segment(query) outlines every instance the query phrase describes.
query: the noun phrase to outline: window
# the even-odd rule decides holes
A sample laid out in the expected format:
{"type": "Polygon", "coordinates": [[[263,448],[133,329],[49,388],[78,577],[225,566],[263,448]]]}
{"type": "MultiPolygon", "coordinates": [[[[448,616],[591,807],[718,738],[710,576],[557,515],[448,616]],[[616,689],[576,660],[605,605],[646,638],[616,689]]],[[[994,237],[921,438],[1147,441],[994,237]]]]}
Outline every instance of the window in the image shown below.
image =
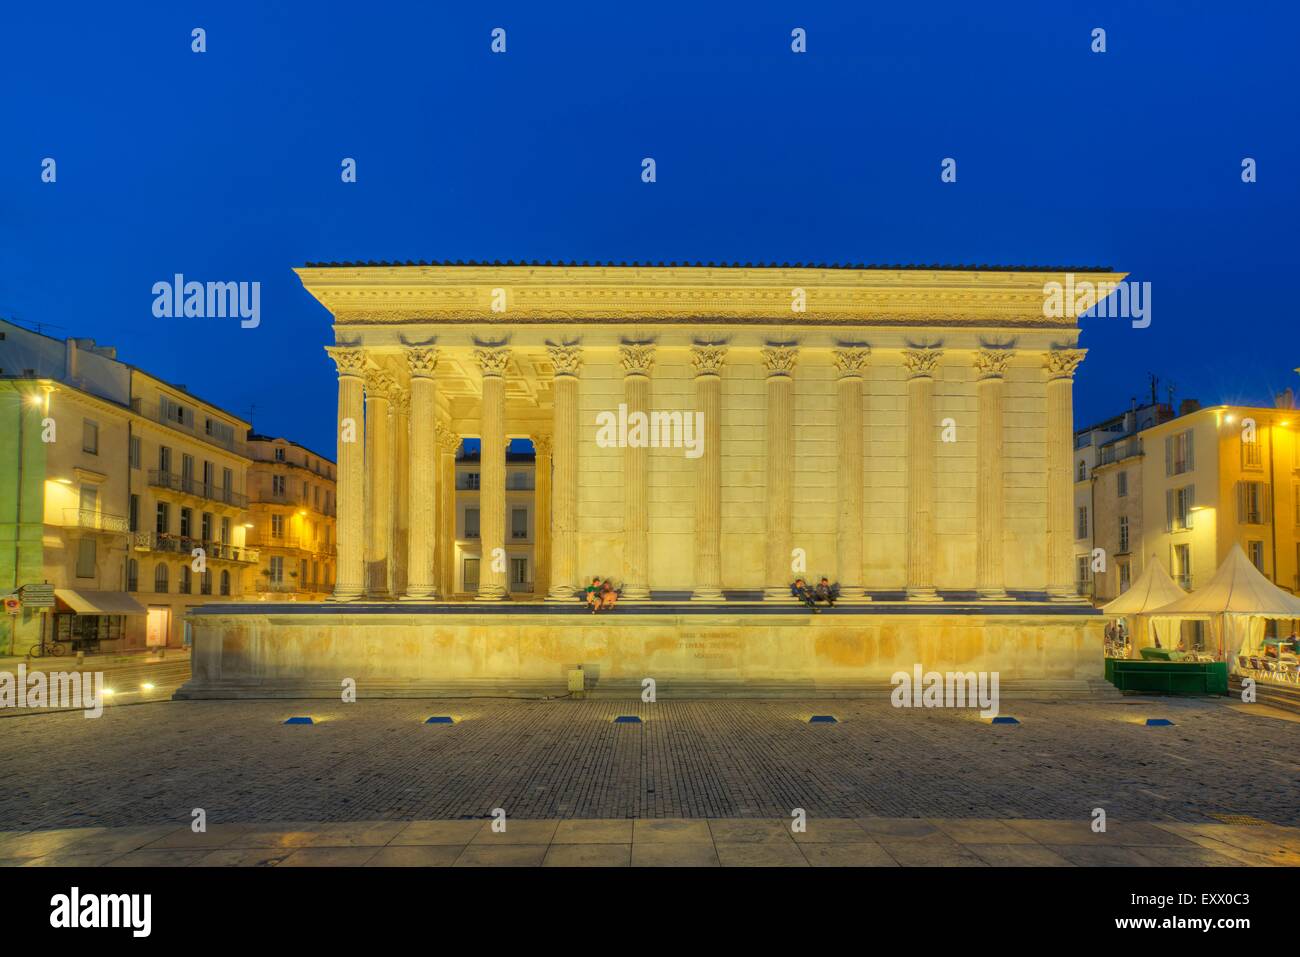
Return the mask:
{"type": "Polygon", "coordinates": [[[280,514],[273,514],[271,517],[271,533],[273,537],[279,538],[284,536],[284,516],[280,514]]]}
{"type": "Polygon", "coordinates": [[[181,475],[182,483],[182,490],[188,492],[193,492],[194,462],[194,458],[188,454],[182,453],[181,475]]]}
{"type": "Polygon", "coordinates": [[[527,539],[528,535],[528,510],[525,508],[513,508],[511,515],[511,534],[513,539],[527,539]]]}
{"type": "Polygon", "coordinates": [[[1090,590],[1091,574],[1091,557],[1088,555],[1082,555],[1076,557],[1076,590],[1079,595],[1086,594],[1090,590]]]}
{"type": "Polygon", "coordinates": [[[139,530],[139,495],[132,493],[129,498],[129,530],[135,532],[139,530]]]}
{"type": "Polygon", "coordinates": [[[162,535],[170,533],[170,508],[168,503],[164,502],[158,502],[156,508],[156,533],[162,535]]]}
{"type": "Polygon", "coordinates": [[[476,591],[479,586],[479,559],[475,558],[465,558],[463,564],[463,587],[465,591],[476,591]]]}
{"type": "Polygon", "coordinates": [[[203,467],[203,494],[207,497],[214,497],[215,493],[215,468],[212,462],[205,461],[203,467]]]}
{"type": "Polygon", "coordinates": [[[1191,429],[1166,437],[1165,449],[1166,453],[1166,474],[1170,476],[1184,473],[1194,469],[1193,434],[1191,429]]]}
{"type": "Polygon", "coordinates": [[[511,584],[517,586],[522,586],[528,584],[527,579],[528,562],[526,557],[511,557],[511,584]]]}
{"type": "Polygon", "coordinates": [[[286,496],[287,478],[282,475],[272,475],[272,494],[276,496],[286,496]]]}
{"type": "Polygon", "coordinates": [[[1086,506],[1081,506],[1077,508],[1076,533],[1076,539],[1086,539],[1088,535],[1088,510],[1086,506]]]}
{"type": "Polygon", "coordinates": [[[211,542],[213,539],[212,533],[213,529],[213,517],[212,513],[204,512],[201,515],[201,537],[204,542],[211,542]]]}
{"type": "Polygon", "coordinates": [[[1190,553],[1190,546],[1186,544],[1172,545],[1172,566],[1174,579],[1184,590],[1189,591],[1193,588],[1191,584],[1192,579],[1190,553]]]}
{"type": "Polygon", "coordinates": [[[230,545],[231,522],[228,516],[220,518],[220,542],[226,545],[230,545]]]}
{"type": "Polygon", "coordinates": [[[93,537],[87,536],[79,539],[76,567],[76,577],[81,578],[94,578],[96,573],[96,541],[93,537]]]}
{"type": "Polygon", "coordinates": [[[282,447],[278,447],[274,449],[274,461],[281,462],[285,462],[285,449],[282,447]]]}
{"type": "Polygon", "coordinates": [[[137,560],[132,558],[127,560],[127,574],[126,591],[135,593],[138,589],[138,564],[137,560]]]}
{"type": "Polygon", "coordinates": [[[1120,470],[1117,474],[1117,493],[1118,497],[1127,497],[1128,493],[1127,470],[1120,470]]]}
{"type": "Polygon", "coordinates": [[[222,477],[222,500],[228,502],[232,502],[233,484],[233,471],[228,468],[223,468],[222,477]]]}
{"type": "Polygon", "coordinates": [[[1166,491],[1166,531],[1179,531],[1192,528],[1192,510],[1194,506],[1194,486],[1188,486],[1176,489],[1170,489],[1166,491]]]}
{"type": "Polygon", "coordinates": [[[1264,525],[1270,521],[1270,498],[1267,484],[1260,482],[1243,482],[1237,482],[1237,507],[1239,524],[1264,525]]]}
{"type": "Polygon", "coordinates": [[[83,452],[89,454],[98,455],[98,426],[96,422],[89,420],[83,420],[83,452]]]}
{"type": "Polygon", "coordinates": [[[82,484],[79,490],[79,506],[83,520],[88,519],[93,522],[98,509],[98,491],[95,486],[82,484]]]}
{"type": "Polygon", "coordinates": [[[158,467],[160,472],[165,474],[171,472],[171,448],[164,446],[159,446],[159,452],[158,467]]]}
{"type": "Polygon", "coordinates": [[[220,578],[220,594],[223,596],[230,596],[231,592],[231,578],[228,570],[222,570],[220,578]]]}
{"type": "Polygon", "coordinates": [[[1255,469],[1262,468],[1262,454],[1261,445],[1256,434],[1252,428],[1248,441],[1244,429],[1241,441],[1241,463],[1243,468],[1251,468],[1255,469]]]}
{"type": "Polygon", "coordinates": [[[1076,476],[1076,480],[1080,482],[1087,480],[1087,468],[1086,461],[1081,459],[1077,462],[1076,476]]]}
{"type": "Polygon", "coordinates": [[[283,582],[284,578],[284,573],[283,566],[284,560],[282,556],[275,556],[270,559],[270,581],[277,584],[283,582]]]}
{"type": "Polygon", "coordinates": [[[207,570],[200,574],[200,594],[205,595],[212,595],[211,571],[207,570]]]}
{"type": "Polygon", "coordinates": [[[178,586],[179,593],[189,595],[192,591],[192,572],[189,563],[181,564],[178,586]]]}
{"type": "Polygon", "coordinates": [[[169,575],[167,566],[159,562],[155,568],[154,592],[159,593],[167,593],[169,589],[169,575]]]}
{"type": "Polygon", "coordinates": [[[192,509],[184,507],[179,510],[180,523],[179,534],[183,537],[190,537],[192,533],[192,509]]]}
{"type": "Polygon", "coordinates": [[[1130,551],[1129,542],[1129,518],[1125,515],[1119,517],[1119,553],[1126,553],[1130,551]]]}
{"type": "Polygon", "coordinates": [[[476,490],[480,488],[480,472],[467,472],[464,476],[465,483],[463,487],[468,490],[476,490]]]}
{"type": "Polygon", "coordinates": [[[1119,586],[1121,594],[1127,591],[1131,585],[1131,570],[1129,562],[1118,562],[1119,574],[1119,586]]]}
{"type": "Polygon", "coordinates": [[[1264,543],[1261,541],[1247,541],[1247,553],[1250,560],[1257,570],[1264,573],[1264,543]]]}
{"type": "Polygon", "coordinates": [[[193,422],[193,411],[165,395],[160,398],[160,408],[163,420],[167,422],[171,422],[185,426],[191,426],[193,422]]]}
{"type": "Polygon", "coordinates": [[[468,539],[478,539],[480,534],[479,525],[480,510],[477,508],[466,508],[465,513],[465,537],[468,539]]]}
{"type": "Polygon", "coordinates": [[[138,469],[141,467],[141,439],[137,436],[131,436],[129,439],[129,464],[131,468],[138,469]]]}

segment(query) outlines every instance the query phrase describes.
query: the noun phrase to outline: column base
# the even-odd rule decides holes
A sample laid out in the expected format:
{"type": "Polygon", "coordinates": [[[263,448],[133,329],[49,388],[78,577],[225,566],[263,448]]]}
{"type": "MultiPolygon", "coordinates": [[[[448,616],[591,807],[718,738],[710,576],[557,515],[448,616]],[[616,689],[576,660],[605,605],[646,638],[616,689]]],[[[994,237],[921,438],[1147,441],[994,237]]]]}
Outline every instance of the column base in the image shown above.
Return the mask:
{"type": "Polygon", "coordinates": [[[1003,589],[999,588],[979,589],[979,601],[984,602],[1006,602],[1015,600],[1003,589]]]}
{"type": "Polygon", "coordinates": [[[933,587],[909,587],[906,591],[906,597],[909,602],[940,603],[945,599],[939,596],[933,587]]]}
{"type": "Polygon", "coordinates": [[[693,602],[703,602],[720,603],[725,600],[722,591],[716,588],[699,588],[694,591],[689,600],[693,602]]]}
{"type": "Polygon", "coordinates": [[[557,586],[552,588],[545,598],[546,602],[572,602],[577,600],[578,596],[578,592],[570,586],[557,586]]]}
{"type": "Polygon", "coordinates": [[[790,593],[789,586],[769,586],[764,588],[763,599],[764,602],[786,602],[794,604],[801,604],[800,600],[796,598],[790,593]]]}
{"type": "Polygon", "coordinates": [[[440,601],[441,599],[435,588],[422,593],[409,591],[400,597],[399,601],[411,602],[416,601],[440,601]]]}
{"type": "Polygon", "coordinates": [[[337,589],[325,600],[335,602],[349,602],[362,599],[364,595],[363,590],[358,587],[345,589],[337,589]]]}
{"type": "Polygon", "coordinates": [[[841,586],[840,595],[836,603],[842,603],[855,604],[872,602],[872,598],[859,586],[855,586],[847,587],[841,586]]]}
{"type": "Polygon", "coordinates": [[[1066,590],[1048,588],[1048,599],[1053,602],[1066,603],[1091,604],[1086,596],[1080,595],[1072,589],[1066,590]]]}
{"type": "Polygon", "coordinates": [[[488,586],[480,589],[473,600],[484,602],[498,602],[507,600],[509,596],[504,587],[500,586],[488,586]]]}
{"type": "Polygon", "coordinates": [[[649,602],[651,599],[651,594],[647,586],[634,586],[625,584],[618,599],[619,602],[630,602],[634,603],[649,602]]]}

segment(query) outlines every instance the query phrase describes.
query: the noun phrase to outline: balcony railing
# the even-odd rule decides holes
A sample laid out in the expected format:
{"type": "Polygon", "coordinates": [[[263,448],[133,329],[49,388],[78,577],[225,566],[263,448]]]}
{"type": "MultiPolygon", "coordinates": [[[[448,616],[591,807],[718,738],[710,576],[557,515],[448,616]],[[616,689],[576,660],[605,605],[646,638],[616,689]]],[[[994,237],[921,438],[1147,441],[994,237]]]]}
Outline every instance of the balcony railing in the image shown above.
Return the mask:
{"type": "Polygon", "coordinates": [[[332,516],[336,513],[333,504],[318,504],[301,497],[292,495],[288,493],[259,493],[254,499],[255,504],[273,504],[284,505],[312,510],[323,515],[332,516]]]}
{"type": "Polygon", "coordinates": [[[259,591],[280,594],[312,594],[327,593],[331,591],[333,586],[322,582],[272,581],[263,581],[258,585],[259,591]]]}
{"type": "Polygon", "coordinates": [[[156,532],[134,532],[132,536],[132,547],[137,550],[170,553],[180,555],[191,556],[195,548],[203,548],[206,560],[227,561],[243,564],[256,564],[261,556],[256,548],[240,547],[228,544],[156,532]]]}
{"type": "Polygon", "coordinates": [[[206,483],[201,480],[167,471],[152,469],[148,471],[148,482],[150,486],[164,488],[216,502],[240,508],[247,508],[247,496],[214,484],[206,483]]]}
{"type": "Polygon", "coordinates": [[[129,533],[129,521],[123,516],[102,512],[92,509],[86,509],[75,507],[68,507],[63,509],[63,526],[114,533],[129,533]]]}
{"type": "Polygon", "coordinates": [[[337,547],[332,543],[313,542],[298,537],[288,536],[260,536],[249,542],[249,545],[261,548],[281,548],[301,550],[320,555],[334,555],[337,547]]]}
{"type": "Polygon", "coordinates": [[[1130,438],[1115,442],[1100,448],[1100,464],[1110,464],[1143,454],[1143,446],[1141,437],[1130,437],[1130,438]]]}
{"type": "Polygon", "coordinates": [[[207,432],[206,423],[195,425],[193,412],[198,410],[194,409],[188,417],[190,421],[179,421],[175,418],[166,414],[162,406],[157,403],[145,403],[141,398],[132,399],[132,410],[138,414],[176,430],[218,447],[242,456],[252,458],[245,443],[232,436],[228,438],[207,432]]]}

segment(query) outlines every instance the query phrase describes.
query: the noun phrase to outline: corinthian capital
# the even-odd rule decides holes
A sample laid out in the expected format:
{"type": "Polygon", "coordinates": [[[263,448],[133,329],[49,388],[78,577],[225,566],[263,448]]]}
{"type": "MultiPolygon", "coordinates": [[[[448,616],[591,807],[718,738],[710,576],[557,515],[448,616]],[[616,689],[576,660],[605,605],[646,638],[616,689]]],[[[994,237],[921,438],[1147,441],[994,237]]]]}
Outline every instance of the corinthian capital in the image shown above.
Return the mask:
{"type": "Polygon", "coordinates": [[[363,377],[365,370],[365,355],[363,350],[357,348],[341,347],[326,347],[325,350],[335,363],[339,376],[363,377]]]}
{"type": "Polygon", "coordinates": [[[380,368],[372,367],[365,370],[365,390],[368,397],[384,399],[390,399],[396,390],[396,381],[390,373],[380,368]]]}
{"type": "Polygon", "coordinates": [[[936,348],[904,349],[903,358],[905,367],[912,378],[927,377],[933,377],[939,360],[942,355],[942,350],[936,348]]]}
{"type": "Polygon", "coordinates": [[[833,355],[839,378],[861,377],[864,373],[870,353],[869,347],[854,347],[843,349],[834,350],[833,355]]]}
{"type": "Polygon", "coordinates": [[[510,357],[510,350],[501,347],[475,349],[473,354],[475,359],[478,363],[483,376],[489,376],[504,377],[510,357]]]}
{"type": "Polygon", "coordinates": [[[697,344],[692,347],[691,358],[697,377],[709,375],[716,376],[720,375],[727,351],[725,346],[713,344],[697,344]]]}
{"type": "Polygon", "coordinates": [[[653,344],[643,343],[641,344],[624,344],[620,346],[620,359],[625,376],[636,375],[650,376],[655,356],[653,344]]]}
{"type": "Polygon", "coordinates": [[[405,350],[406,358],[411,377],[433,378],[438,359],[438,351],[435,347],[427,346],[408,346],[405,350]]]}
{"type": "Polygon", "coordinates": [[[532,438],[535,454],[539,458],[548,458],[552,455],[553,449],[553,441],[552,436],[543,434],[534,436],[532,438]]]}
{"type": "Polygon", "coordinates": [[[1008,364],[1013,354],[1011,349],[979,349],[975,354],[974,362],[978,379],[1001,378],[1005,375],[1008,364]]]}
{"type": "Polygon", "coordinates": [[[548,345],[547,350],[555,371],[555,376],[577,376],[582,361],[581,347],[575,343],[567,345],[548,345]]]}
{"type": "Polygon", "coordinates": [[[390,394],[390,407],[394,414],[399,415],[409,415],[410,411],[410,395],[409,391],[401,387],[400,384],[396,384],[390,394]]]}
{"type": "Polygon", "coordinates": [[[766,346],[761,353],[763,362],[769,377],[776,376],[791,376],[797,359],[797,348],[793,346],[766,346]]]}
{"type": "Polygon", "coordinates": [[[461,442],[461,436],[448,427],[440,423],[435,425],[435,432],[436,440],[440,448],[445,451],[454,453],[459,447],[461,442]]]}
{"type": "Polygon", "coordinates": [[[1087,350],[1081,349],[1053,349],[1045,354],[1044,365],[1049,379],[1072,378],[1075,371],[1084,358],[1087,350]]]}

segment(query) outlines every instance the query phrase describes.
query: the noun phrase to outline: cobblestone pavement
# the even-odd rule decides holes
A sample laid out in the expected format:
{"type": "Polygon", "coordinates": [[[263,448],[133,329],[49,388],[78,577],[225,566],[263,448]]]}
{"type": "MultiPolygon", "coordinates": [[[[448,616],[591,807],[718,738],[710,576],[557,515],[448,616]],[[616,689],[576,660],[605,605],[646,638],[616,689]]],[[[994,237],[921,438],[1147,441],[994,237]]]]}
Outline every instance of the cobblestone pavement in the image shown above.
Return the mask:
{"type": "Polygon", "coordinates": [[[82,828],[0,834],[0,866],[242,866],[246,867],[345,866],[925,866],[1293,866],[1300,862],[1300,830],[1270,824],[1218,825],[1109,821],[1105,832],[1094,832],[1087,821],[874,818],[813,818],[797,829],[791,819],[719,819],[505,820],[500,828],[480,820],[372,821],[337,823],[216,824],[200,833],[173,824],[116,828],[82,828]]]}
{"type": "Polygon", "coordinates": [[[1118,820],[1216,823],[1216,815],[1243,815],[1290,826],[1300,819],[1293,723],[1230,707],[1227,700],[1131,699],[1109,702],[1006,703],[1020,726],[989,726],[970,711],[893,709],[885,699],[810,702],[771,700],[611,701],[458,700],[268,701],[173,701],[113,708],[92,721],[75,712],[0,719],[0,830],[188,823],[192,808],[205,808],[210,822],[324,822],[476,818],[503,807],[511,819],[604,818],[787,818],[798,807],[814,818],[875,817],[1085,819],[1098,806],[1118,820]],[[315,726],[284,726],[282,720],[298,713],[317,717],[315,726]],[[1169,717],[1175,726],[1149,729],[1139,722],[1149,715],[1169,717]],[[809,725],[813,713],[837,714],[839,725],[809,725]],[[455,725],[424,725],[431,714],[453,714],[455,725]],[[623,713],[642,715],[643,725],[612,723],[623,713]]]}

